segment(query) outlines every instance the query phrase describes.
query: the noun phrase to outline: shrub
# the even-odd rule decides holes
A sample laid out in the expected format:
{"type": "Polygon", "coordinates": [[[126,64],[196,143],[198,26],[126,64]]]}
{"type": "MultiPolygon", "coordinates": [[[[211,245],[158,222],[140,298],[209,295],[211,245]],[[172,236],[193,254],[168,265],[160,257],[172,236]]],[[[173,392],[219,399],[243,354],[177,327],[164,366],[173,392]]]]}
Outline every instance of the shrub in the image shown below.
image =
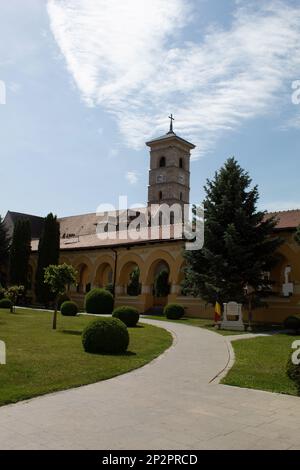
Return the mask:
{"type": "Polygon", "coordinates": [[[12,310],[13,306],[13,304],[11,300],[7,298],[4,298],[0,300],[0,309],[8,309],[12,310]]]}
{"type": "Polygon", "coordinates": [[[71,300],[69,296],[65,293],[58,296],[58,301],[57,305],[59,310],[60,310],[63,303],[67,301],[70,301],[71,300]]]}
{"type": "Polygon", "coordinates": [[[169,304],[165,306],[164,311],[166,318],[171,319],[180,319],[184,314],[184,307],[178,304],[169,304]]]}
{"type": "Polygon", "coordinates": [[[293,364],[291,358],[292,357],[290,357],[287,364],[287,374],[289,378],[295,382],[297,388],[298,394],[299,396],[300,394],[300,364],[298,365],[293,364]]]}
{"type": "Polygon", "coordinates": [[[112,316],[121,320],[128,327],[135,327],[139,320],[139,315],[138,310],[132,307],[128,306],[123,306],[116,308],[113,312],[112,316]]]}
{"type": "Polygon", "coordinates": [[[284,323],[284,327],[287,329],[288,329],[296,331],[300,331],[300,315],[293,315],[295,316],[290,316],[285,319],[284,323]]]}
{"type": "Polygon", "coordinates": [[[85,298],[85,308],[87,313],[100,314],[98,315],[105,314],[111,314],[113,309],[113,296],[110,292],[105,289],[101,288],[95,288],[88,293],[85,298]]]}
{"type": "Polygon", "coordinates": [[[87,325],[82,334],[82,343],[85,351],[92,353],[105,353],[116,354],[126,352],[129,342],[129,336],[127,328],[123,322],[116,318],[104,318],[102,319],[98,319],[87,325]]]}
{"type": "Polygon", "coordinates": [[[61,314],[64,316],[76,316],[78,312],[78,307],[76,303],[72,301],[65,301],[61,306],[61,314]]]}

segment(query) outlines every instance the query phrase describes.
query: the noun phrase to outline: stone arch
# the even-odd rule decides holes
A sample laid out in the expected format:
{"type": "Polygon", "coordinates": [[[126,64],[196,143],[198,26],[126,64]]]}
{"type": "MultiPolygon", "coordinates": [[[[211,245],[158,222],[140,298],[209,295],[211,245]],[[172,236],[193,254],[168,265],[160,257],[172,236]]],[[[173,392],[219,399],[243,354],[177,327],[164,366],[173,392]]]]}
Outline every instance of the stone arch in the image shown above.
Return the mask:
{"type": "Polygon", "coordinates": [[[141,279],[144,268],[144,263],[141,257],[134,253],[129,252],[124,256],[121,259],[118,267],[116,283],[118,286],[118,292],[123,295],[136,296],[141,293],[141,279]],[[136,285],[130,275],[137,269],[139,270],[139,277],[137,281],[136,279],[137,284],[136,285]]]}
{"type": "Polygon", "coordinates": [[[67,256],[64,255],[60,257],[59,262],[60,264],[64,264],[65,263],[69,265],[73,265],[72,264],[70,260],[67,256]]]}
{"type": "Polygon", "coordinates": [[[147,271],[144,278],[141,280],[148,285],[152,285],[154,281],[154,278],[158,265],[163,262],[168,266],[169,274],[169,281],[173,283],[176,279],[175,264],[173,257],[167,252],[163,250],[159,249],[152,252],[149,256],[146,261],[147,267],[147,271]]]}
{"type": "Polygon", "coordinates": [[[77,283],[78,281],[77,288],[77,292],[81,294],[83,294],[89,291],[91,287],[91,283],[92,281],[91,277],[92,273],[92,265],[90,261],[87,257],[82,257],[77,260],[76,261],[76,265],[75,267],[77,271],[77,283]]]}
{"type": "Polygon", "coordinates": [[[97,265],[94,281],[94,286],[99,287],[105,287],[113,283],[113,266],[111,261],[104,260],[97,265]]]}

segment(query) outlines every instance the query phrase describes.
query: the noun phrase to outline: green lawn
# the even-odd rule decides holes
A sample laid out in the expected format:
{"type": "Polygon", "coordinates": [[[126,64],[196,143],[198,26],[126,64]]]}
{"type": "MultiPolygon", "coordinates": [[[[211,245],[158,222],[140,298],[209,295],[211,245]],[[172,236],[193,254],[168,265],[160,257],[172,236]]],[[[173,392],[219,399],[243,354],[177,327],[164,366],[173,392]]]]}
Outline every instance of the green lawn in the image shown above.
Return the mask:
{"type": "Polygon", "coordinates": [[[7,310],[0,310],[0,340],[6,341],[7,355],[7,365],[0,365],[0,405],[6,404],[39,395],[104,380],[142,366],[156,357],[169,347],[172,343],[172,337],[166,330],[145,324],[129,329],[130,341],[128,352],[123,355],[95,355],[84,352],[81,342],[81,333],[83,328],[95,318],[85,316],[67,317],[58,316],[58,328],[55,332],[51,329],[52,321],[52,313],[19,309],[14,315],[7,310]]]}
{"type": "Polygon", "coordinates": [[[289,379],[286,374],[286,366],[289,355],[292,353],[291,345],[294,340],[299,339],[299,337],[285,334],[279,334],[271,336],[254,338],[245,340],[237,340],[232,342],[236,357],[234,365],[227,375],[222,381],[222,383],[229,385],[263,390],[293,395],[297,395],[297,390],[294,382],[289,379]]]}

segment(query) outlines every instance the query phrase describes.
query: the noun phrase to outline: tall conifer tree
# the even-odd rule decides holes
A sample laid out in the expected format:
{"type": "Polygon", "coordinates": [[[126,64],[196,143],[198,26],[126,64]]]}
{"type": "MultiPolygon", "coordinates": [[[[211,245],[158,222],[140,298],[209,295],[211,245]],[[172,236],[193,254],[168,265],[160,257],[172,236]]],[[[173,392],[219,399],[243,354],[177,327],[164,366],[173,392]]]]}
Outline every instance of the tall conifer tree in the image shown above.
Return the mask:
{"type": "Polygon", "coordinates": [[[280,239],[274,235],[275,219],[266,217],[266,213],[256,209],[259,196],[257,185],[251,189],[251,180],[248,173],[242,169],[234,158],[230,158],[210,182],[208,179],[205,188],[206,197],[204,201],[205,216],[204,237],[204,247],[198,251],[186,251],[185,256],[187,264],[185,288],[209,302],[213,303],[217,300],[221,302],[235,301],[244,302],[245,286],[250,285],[256,290],[262,287],[262,273],[269,270],[276,262],[275,251],[281,243],[280,239]]]}
{"type": "Polygon", "coordinates": [[[60,235],[60,231],[59,224],[56,217],[50,212],[45,219],[43,230],[39,241],[38,252],[38,262],[36,274],[36,281],[35,288],[37,299],[40,303],[46,304],[51,300],[53,300],[53,295],[44,281],[45,268],[46,268],[50,265],[57,265],[59,261],[60,235]]]}
{"type": "Polygon", "coordinates": [[[21,285],[27,288],[28,278],[29,261],[31,249],[31,226],[29,220],[18,220],[15,225],[13,235],[11,247],[10,251],[9,274],[9,281],[11,285],[21,285]]]}

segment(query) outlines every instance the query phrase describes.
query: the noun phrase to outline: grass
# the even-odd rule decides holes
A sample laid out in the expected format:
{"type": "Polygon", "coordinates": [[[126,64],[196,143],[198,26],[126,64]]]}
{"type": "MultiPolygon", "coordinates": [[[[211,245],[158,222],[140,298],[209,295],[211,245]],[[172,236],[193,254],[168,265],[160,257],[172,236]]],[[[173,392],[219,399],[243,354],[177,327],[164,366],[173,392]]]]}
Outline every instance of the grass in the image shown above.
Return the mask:
{"type": "Polygon", "coordinates": [[[6,342],[7,356],[7,365],[0,365],[0,405],[18,401],[47,393],[93,383],[119,375],[142,366],[158,356],[172,344],[172,337],[166,330],[145,324],[129,329],[130,341],[128,352],[122,355],[95,355],[84,352],[81,342],[81,333],[83,328],[94,319],[86,316],[66,317],[58,316],[58,328],[55,332],[51,329],[52,321],[52,314],[48,312],[18,309],[16,313],[11,313],[7,310],[0,310],[0,339],[6,342]]]}
{"type": "Polygon", "coordinates": [[[297,390],[294,382],[290,380],[286,374],[286,366],[288,359],[292,352],[291,346],[293,341],[300,337],[284,334],[278,334],[273,336],[261,337],[244,340],[237,340],[232,342],[235,354],[235,362],[233,367],[222,381],[224,384],[287,394],[292,395],[297,395],[297,390]]]}

